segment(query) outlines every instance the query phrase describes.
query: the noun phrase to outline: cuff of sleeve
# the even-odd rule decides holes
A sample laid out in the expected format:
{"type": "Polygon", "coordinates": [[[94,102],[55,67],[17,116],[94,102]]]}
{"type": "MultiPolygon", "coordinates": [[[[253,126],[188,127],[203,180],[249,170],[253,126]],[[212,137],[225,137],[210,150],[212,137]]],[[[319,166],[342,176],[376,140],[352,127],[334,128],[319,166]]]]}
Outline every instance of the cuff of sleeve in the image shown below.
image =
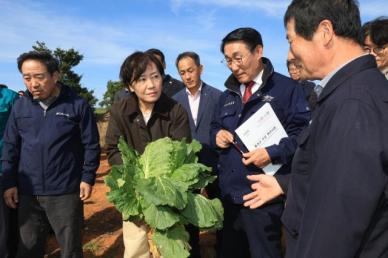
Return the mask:
{"type": "Polygon", "coordinates": [[[290,177],[290,175],[289,174],[283,175],[280,174],[278,175],[275,174],[274,176],[283,191],[284,195],[286,195],[288,190],[288,185],[290,177]]]}
{"type": "Polygon", "coordinates": [[[17,187],[17,183],[15,181],[11,180],[5,180],[3,175],[2,179],[1,177],[1,182],[0,189],[2,189],[4,191],[11,188],[16,187],[17,187]]]}
{"type": "Polygon", "coordinates": [[[82,177],[81,181],[89,184],[93,186],[95,183],[95,175],[90,173],[84,173],[82,176],[82,177]]]}
{"type": "Polygon", "coordinates": [[[282,164],[280,155],[279,146],[277,145],[272,145],[265,148],[267,151],[270,157],[272,165],[273,164],[282,164]]]}

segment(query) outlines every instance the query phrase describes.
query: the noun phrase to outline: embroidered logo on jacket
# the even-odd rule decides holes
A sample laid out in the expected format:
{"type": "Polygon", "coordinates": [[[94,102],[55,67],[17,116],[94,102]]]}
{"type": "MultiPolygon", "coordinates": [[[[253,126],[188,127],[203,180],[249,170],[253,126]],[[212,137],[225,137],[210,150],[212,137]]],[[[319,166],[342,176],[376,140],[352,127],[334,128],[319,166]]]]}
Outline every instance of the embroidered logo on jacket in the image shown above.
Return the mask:
{"type": "Polygon", "coordinates": [[[235,101],[231,101],[225,104],[224,105],[223,107],[227,107],[228,106],[236,104],[235,103],[235,101]]]}
{"type": "Polygon", "coordinates": [[[65,116],[69,118],[70,116],[70,114],[63,113],[61,112],[57,112],[56,115],[59,116],[65,116]]]}
{"type": "Polygon", "coordinates": [[[266,95],[262,96],[262,101],[267,102],[271,102],[274,98],[274,97],[269,95],[266,95]]]}

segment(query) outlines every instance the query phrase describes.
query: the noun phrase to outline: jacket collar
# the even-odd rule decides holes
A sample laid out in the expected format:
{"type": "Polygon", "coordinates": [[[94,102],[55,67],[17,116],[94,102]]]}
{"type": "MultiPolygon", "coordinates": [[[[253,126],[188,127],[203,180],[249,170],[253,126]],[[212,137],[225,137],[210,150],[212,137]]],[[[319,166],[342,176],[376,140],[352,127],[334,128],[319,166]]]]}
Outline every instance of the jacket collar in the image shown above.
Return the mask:
{"type": "Polygon", "coordinates": [[[338,87],[345,81],[351,77],[359,73],[364,70],[373,68],[377,68],[375,61],[373,56],[369,55],[364,55],[355,59],[347,64],[336,72],[327,83],[327,84],[320,95],[319,94],[318,103],[321,102],[328,96],[338,87]]]}
{"type": "MultiPolygon", "coordinates": [[[[58,97],[57,96],[56,100],[61,99],[67,96],[71,93],[71,91],[70,87],[60,82],[57,82],[58,86],[60,89],[60,91],[58,97]]],[[[39,102],[35,100],[34,100],[31,93],[27,90],[26,89],[24,96],[28,98],[29,99],[34,102],[39,102]]]]}
{"type": "MultiPolygon", "coordinates": [[[[161,116],[162,117],[168,118],[168,116],[172,99],[168,98],[163,92],[160,97],[157,102],[156,102],[152,112],[153,114],[155,113],[161,116]]],[[[138,99],[136,95],[135,95],[132,91],[126,101],[121,102],[125,105],[123,113],[130,116],[137,114],[141,114],[141,112],[138,103],[138,99]]]]}
{"type": "MultiPolygon", "coordinates": [[[[262,85],[266,85],[266,83],[268,80],[272,75],[274,71],[274,69],[269,59],[262,57],[263,67],[264,70],[262,78],[262,85]]],[[[231,74],[225,82],[225,84],[226,88],[232,91],[236,92],[240,94],[240,86],[241,84],[233,74],[231,74]]]]}

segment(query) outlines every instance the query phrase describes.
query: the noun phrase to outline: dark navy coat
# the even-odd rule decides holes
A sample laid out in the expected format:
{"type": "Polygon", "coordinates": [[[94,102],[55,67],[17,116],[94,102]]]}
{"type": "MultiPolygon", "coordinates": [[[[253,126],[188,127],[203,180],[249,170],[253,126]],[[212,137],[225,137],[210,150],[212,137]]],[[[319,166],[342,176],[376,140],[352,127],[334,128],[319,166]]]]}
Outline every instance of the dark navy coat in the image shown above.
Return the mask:
{"type": "Polygon", "coordinates": [[[287,194],[287,204],[282,219],[289,237],[286,258],[367,258],[388,257],[388,82],[377,68],[374,58],[368,55],[357,58],[339,70],[329,81],[320,95],[311,123],[307,129],[302,132],[298,141],[299,146],[293,159],[290,187],[287,194]]]}
{"type": "Polygon", "coordinates": [[[197,124],[195,124],[191,115],[190,107],[187,93],[185,88],[172,97],[185,108],[189,115],[189,119],[192,138],[198,140],[202,144],[203,148],[204,155],[203,159],[207,160],[209,164],[213,162],[212,157],[216,154],[213,148],[210,147],[210,125],[212,121],[214,111],[215,111],[218,100],[222,92],[214,87],[210,86],[203,82],[202,86],[199,106],[197,118],[197,124]]]}
{"type": "Polygon", "coordinates": [[[162,92],[168,96],[168,97],[172,97],[181,90],[185,88],[185,87],[184,83],[174,78],[168,74],[163,78],[163,81],[162,92]]]}
{"type": "Polygon", "coordinates": [[[86,101],[74,93],[69,87],[62,84],[59,97],[49,107],[45,112],[38,101],[34,101],[29,93],[24,97],[19,99],[13,107],[5,130],[2,160],[3,170],[3,187],[6,189],[17,186],[19,193],[29,195],[55,195],[78,192],[81,181],[94,185],[95,174],[99,164],[100,152],[98,131],[92,110],[86,101]]]}
{"type": "MultiPolygon", "coordinates": [[[[275,175],[281,185],[288,183],[286,179],[290,170],[290,163],[296,148],[296,137],[308,123],[310,119],[310,111],[306,102],[303,90],[298,83],[289,78],[278,73],[274,72],[272,65],[268,59],[263,58],[264,70],[262,79],[263,83],[262,87],[252,95],[248,102],[244,106],[240,90],[240,83],[232,74],[225,83],[227,90],[222,94],[218,103],[211,129],[211,138],[213,146],[216,146],[215,141],[216,135],[220,129],[224,129],[234,134],[236,128],[250,117],[267,102],[269,102],[287,133],[289,137],[282,139],[278,145],[273,145],[266,148],[273,164],[284,164],[275,175]]],[[[242,196],[252,191],[251,186],[252,182],[245,177],[249,174],[253,174],[262,173],[262,170],[253,165],[246,167],[242,162],[242,154],[233,147],[226,149],[222,149],[220,153],[220,158],[218,167],[219,171],[219,183],[222,196],[229,199],[234,203],[240,204],[243,202],[242,196]]],[[[235,138],[240,146],[244,146],[243,145],[235,134],[235,138]]]]}

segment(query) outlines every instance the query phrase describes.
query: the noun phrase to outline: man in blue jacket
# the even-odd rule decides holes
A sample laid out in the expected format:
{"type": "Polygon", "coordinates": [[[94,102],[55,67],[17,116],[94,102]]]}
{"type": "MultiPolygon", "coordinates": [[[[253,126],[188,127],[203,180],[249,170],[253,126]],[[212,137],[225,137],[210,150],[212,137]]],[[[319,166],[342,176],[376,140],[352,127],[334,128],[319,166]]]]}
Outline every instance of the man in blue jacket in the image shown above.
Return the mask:
{"type": "MultiPolygon", "coordinates": [[[[199,55],[194,52],[184,52],[179,54],[176,60],[176,66],[183,82],[186,88],[183,89],[173,96],[174,99],[183,106],[188,113],[191,132],[192,137],[197,140],[202,144],[202,148],[199,154],[199,162],[211,167],[215,174],[218,158],[218,154],[210,145],[210,125],[216,105],[221,94],[221,91],[207,84],[201,80],[201,76],[203,69],[199,55]]],[[[190,233],[190,244],[191,248],[190,253],[190,258],[200,257],[199,238],[199,230],[191,226],[187,226],[188,230],[190,233]]],[[[217,197],[218,193],[216,182],[212,182],[206,189],[209,197],[212,198],[217,197]]]]}
{"type": "MultiPolygon", "coordinates": [[[[13,221],[17,222],[10,216],[14,215],[14,211],[7,208],[4,204],[3,198],[0,198],[0,258],[7,257],[14,257],[14,253],[16,249],[15,242],[15,236],[12,236],[14,229],[13,221]]],[[[13,91],[8,89],[4,84],[0,84],[0,155],[2,150],[3,142],[3,135],[5,128],[12,106],[14,102],[18,97],[17,93],[13,91]]],[[[0,162],[0,192],[2,197],[3,190],[1,186],[2,184],[2,177],[1,160],[0,162]]]]}
{"type": "Polygon", "coordinates": [[[291,78],[299,83],[303,90],[304,91],[306,100],[309,104],[310,109],[313,111],[317,100],[317,95],[314,91],[314,89],[316,85],[312,82],[301,78],[301,71],[303,68],[301,65],[299,61],[293,58],[288,55],[287,62],[286,61],[288,72],[291,78]]]}
{"type": "Polygon", "coordinates": [[[3,152],[2,158],[4,198],[7,205],[12,208],[18,208],[18,217],[20,238],[17,257],[43,257],[47,232],[47,222],[52,226],[61,249],[62,257],[82,257],[81,233],[82,221],[82,202],[90,197],[95,179],[95,174],[98,167],[100,150],[98,133],[92,110],[86,101],[74,93],[69,87],[58,82],[59,76],[59,62],[47,52],[32,51],[20,55],[17,61],[19,70],[23,76],[23,80],[28,90],[25,96],[17,101],[12,110],[5,130],[3,152]]]}
{"type": "Polygon", "coordinates": [[[307,126],[310,116],[310,112],[301,87],[291,79],[275,72],[269,60],[263,57],[263,44],[260,33],[252,28],[239,28],[229,33],[222,41],[221,50],[225,57],[225,62],[232,73],[225,83],[227,90],[222,94],[218,103],[211,129],[211,139],[216,147],[220,149],[219,172],[219,182],[224,208],[224,226],[219,251],[220,257],[282,258],[280,244],[281,227],[280,218],[283,210],[284,202],[280,198],[260,208],[252,209],[243,206],[243,196],[252,192],[251,185],[246,175],[263,174],[262,168],[270,163],[283,165],[275,175],[275,179],[282,185],[286,184],[290,168],[289,164],[296,148],[296,138],[302,129],[307,126]],[[265,104],[269,102],[288,135],[276,144],[248,152],[235,133],[236,128],[243,123],[265,104]],[[243,149],[243,155],[239,149],[243,149]]]}
{"type": "Polygon", "coordinates": [[[287,204],[282,220],[286,229],[287,243],[286,258],[365,258],[388,257],[388,90],[388,82],[378,69],[373,56],[365,54],[361,46],[360,33],[361,29],[360,12],[355,0],[294,0],[288,8],[284,18],[291,54],[303,64],[302,77],[314,80],[319,79],[323,89],[319,95],[317,104],[309,127],[301,133],[292,166],[291,180],[287,195],[287,204]]]}

